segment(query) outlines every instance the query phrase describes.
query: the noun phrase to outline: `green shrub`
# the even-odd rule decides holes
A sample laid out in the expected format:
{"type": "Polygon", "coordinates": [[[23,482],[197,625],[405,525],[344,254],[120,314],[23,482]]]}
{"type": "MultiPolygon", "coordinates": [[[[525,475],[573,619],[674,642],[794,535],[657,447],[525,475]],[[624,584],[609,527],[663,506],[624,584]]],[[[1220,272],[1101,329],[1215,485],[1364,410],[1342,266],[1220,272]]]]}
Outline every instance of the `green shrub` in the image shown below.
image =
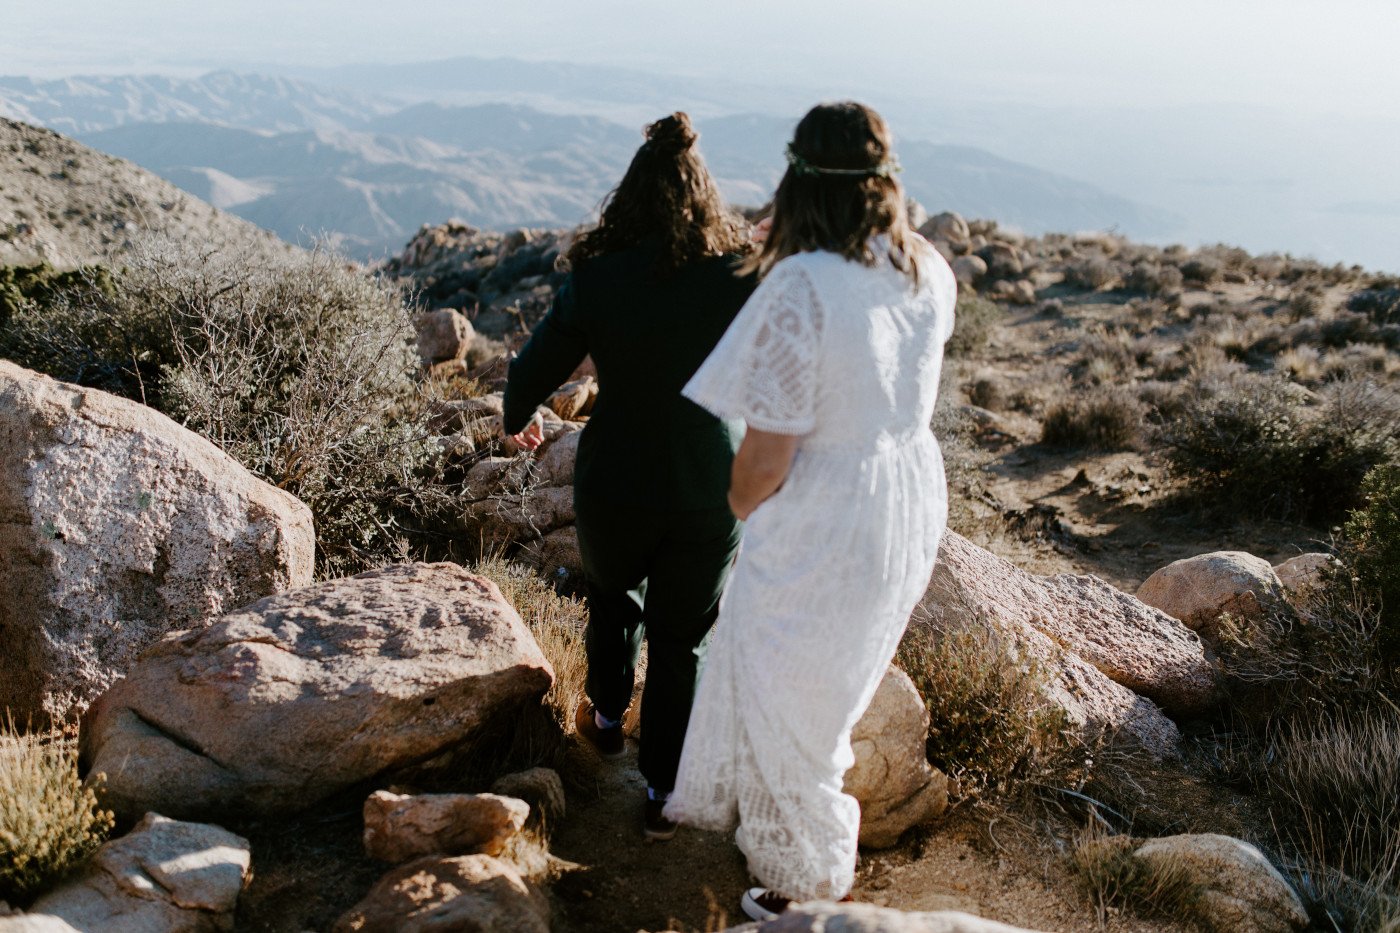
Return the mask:
{"type": "Polygon", "coordinates": [[[1003,793],[1025,781],[1057,781],[1080,766],[1074,760],[1069,724],[1062,712],[1047,705],[1046,694],[1051,675],[1046,665],[987,623],[964,626],[941,632],[912,627],[899,648],[896,663],[912,680],[926,704],[931,717],[927,749],[930,762],[960,781],[964,794],[1003,793]]]}
{"type": "Polygon", "coordinates": [[[30,266],[16,267],[0,267],[0,331],[4,328],[15,314],[30,302],[47,307],[54,294],[91,281],[93,287],[110,292],[112,285],[110,274],[103,267],[89,267],[60,273],[46,262],[30,266]]]}
{"type": "Polygon", "coordinates": [[[1353,513],[1345,528],[1350,543],[1349,556],[1362,589],[1373,597],[1380,607],[1381,648],[1389,658],[1400,658],[1400,464],[1388,463],[1375,467],[1361,482],[1361,493],[1365,499],[1365,507],[1353,513]]]}
{"type": "Polygon", "coordinates": [[[322,250],[275,253],[202,252],[189,245],[154,239],[132,253],[127,267],[113,274],[110,290],[91,274],[55,294],[46,308],[30,304],[15,317],[0,343],[0,354],[57,378],[110,391],[149,404],[213,441],[254,473],[297,496],[310,507],[316,520],[318,570],[324,575],[346,574],[383,561],[402,540],[396,519],[406,512],[427,512],[441,504],[429,468],[438,451],[425,428],[426,413],[416,376],[415,329],[397,288],[322,250]]]}
{"type": "Polygon", "coordinates": [[[1086,392],[1074,393],[1051,405],[1043,417],[1041,441],[1052,446],[1086,448],[1111,451],[1132,449],[1137,444],[1141,427],[1148,411],[1134,392],[1122,387],[1101,387],[1086,392]]]}
{"type": "Polygon", "coordinates": [[[94,791],[84,786],[78,774],[76,743],[59,735],[18,734],[11,722],[0,727],[0,899],[26,903],[57,882],[81,862],[105,839],[113,824],[111,813],[99,809],[94,791]]]}
{"type": "Polygon", "coordinates": [[[946,354],[956,357],[965,357],[985,349],[990,339],[993,328],[1004,315],[1003,309],[995,302],[976,296],[959,297],[956,307],[954,329],[946,345],[946,354]]]}
{"type": "Polygon", "coordinates": [[[1197,380],[1181,413],[1159,430],[1169,469],[1188,483],[1190,495],[1206,503],[1283,519],[1334,519],[1359,504],[1360,482],[1371,467],[1394,460],[1400,450],[1400,425],[1391,419],[1393,393],[1386,390],[1363,391],[1352,387],[1330,390],[1319,409],[1309,410],[1304,391],[1276,376],[1233,375],[1225,378],[1197,380]]]}

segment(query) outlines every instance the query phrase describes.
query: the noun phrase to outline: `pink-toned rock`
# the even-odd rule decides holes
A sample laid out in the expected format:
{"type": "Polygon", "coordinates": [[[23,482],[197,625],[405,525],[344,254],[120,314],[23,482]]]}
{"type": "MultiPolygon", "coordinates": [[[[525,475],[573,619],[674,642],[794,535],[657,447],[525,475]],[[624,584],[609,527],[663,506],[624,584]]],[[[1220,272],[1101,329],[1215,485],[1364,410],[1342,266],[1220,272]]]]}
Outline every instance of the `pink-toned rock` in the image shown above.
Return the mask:
{"type": "Polygon", "coordinates": [[[449,563],[394,566],[304,588],[256,602],[199,630],[167,637],[145,653],[128,674],[93,705],[83,723],[81,753],[94,772],[106,772],[104,802],[122,815],[157,809],[184,817],[232,812],[245,816],[295,812],[347,787],[425,761],[492,728],[522,704],[536,700],[552,683],[552,670],[519,617],[492,582],[449,563]]]}
{"type": "Polygon", "coordinates": [[[1245,552],[1222,550],[1176,561],[1156,571],[1138,588],[1137,599],[1179,620],[1210,643],[1218,636],[1216,623],[1222,613],[1245,617],[1256,617],[1282,593],[1282,583],[1268,562],[1245,552]]]}
{"type": "Polygon", "coordinates": [[[856,798],[861,804],[860,846],[882,848],[894,845],[905,830],[940,816],[947,807],[948,785],[946,776],[928,763],[925,752],[930,718],[924,702],[908,675],[891,665],[867,709],[853,731],[851,740],[856,762],[844,777],[844,790],[856,798]]]}
{"type": "Polygon", "coordinates": [[[1150,699],[1169,712],[1188,714],[1208,711],[1220,700],[1220,684],[1199,638],[1172,617],[1090,575],[1061,574],[1048,577],[1033,576],[953,533],[945,535],[928,594],[934,602],[972,619],[978,612],[1017,627],[1041,632],[1061,649],[1077,656],[1115,682],[1150,699]]]}
{"type": "Polygon", "coordinates": [[[562,436],[551,445],[538,462],[538,481],[541,486],[573,486],[575,466],[582,431],[575,431],[562,436]]]}
{"type": "MultiPolygon", "coordinates": [[[[178,822],[150,812],[129,834],[103,845],[78,875],[36,901],[25,919],[51,918],[66,925],[67,929],[113,933],[223,933],[233,928],[234,910],[239,896],[251,876],[249,842],[214,825],[178,822]]],[[[0,931],[6,931],[6,920],[0,920],[0,931]]]]}
{"type": "Polygon", "coordinates": [[[525,801],[495,794],[439,794],[407,795],[381,790],[369,795],[363,808],[365,852],[372,858],[397,864],[428,855],[499,854],[525,824],[531,808],[525,801]]]}
{"type": "Polygon", "coordinates": [[[1295,933],[1309,926],[1309,916],[1296,892],[1256,846],[1235,838],[1217,834],[1189,834],[1150,839],[1137,848],[1131,857],[1151,871],[1178,873],[1194,885],[1197,896],[1189,908],[1201,927],[1213,933],[1295,933]]]}
{"type": "Polygon", "coordinates": [[[985,626],[1046,663],[1055,673],[1047,696],[1074,724],[1132,739],[1158,757],[1173,756],[1180,733],[1156,704],[1181,715],[1208,711],[1220,701],[1220,687],[1200,640],[1177,621],[1092,576],[1063,574],[1044,578],[1031,575],[950,531],[945,535],[928,591],[911,621],[911,630],[947,631],[970,626],[985,626]]]}
{"type": "Polygon", "coordinates": [[[965,285],[972,285],[981,280],[988,273],[987,263],[978,256],[971,255],[957,256],[951,263],[951,267],[958,282],[965,285]]]}
{"type": "Polygon", "coordinates": [[[470,855],[451,858],[426,857],[396,868],[381,878],[361,902],[340,918],[331,933],[549,933],[551,912],[547,898],[536,886],[521,877],[509,864],[487,855],[470,855]]]}
{"type": "Polygon", "coordinates": [[[492,793],[524,800],[529,804],[532,814],[547,825],[555,825],[565,817],[566,799],[562,780],[556,771],[545,767],[537,767],[502,776],[491,785],[492,793]]]}
{"type": "Polygon", "coordinates": [[[419,355],[431,363],[464,358],[470,348],[475,335],[472,325],[465,316],[453,309],[441,309],[420,314],[416,320],[419,355]]]}
{"type": "Polygon", "coordinates": [[[171,631],[200,626],[239,606],[313,579],[314,529],[310,510],[293,496],[258,479],[213,444],[143,404],[54,380],[0,359],[0,641],[0,709],[8,708],[18,722],[74,719],[91,700],[124,673],[142,650],[171,631]]]}
{"type": "Polygon", "coordinates": [[[1273,567],[1283,587],[1291,592],[1307,588],[1318,588],[1325,582],[1329,574],[1341,565],[1334,556],[1324,553],[1303,553],[1273,567]]]}
{"type": "Polygon", "coordinates": [[[931,218],[919,227],[919,233],[930,240],[939,239],[956,242],[964,242],[969,240],[970,232],[966,220],[956,212],[943,212],[931,218]]]}

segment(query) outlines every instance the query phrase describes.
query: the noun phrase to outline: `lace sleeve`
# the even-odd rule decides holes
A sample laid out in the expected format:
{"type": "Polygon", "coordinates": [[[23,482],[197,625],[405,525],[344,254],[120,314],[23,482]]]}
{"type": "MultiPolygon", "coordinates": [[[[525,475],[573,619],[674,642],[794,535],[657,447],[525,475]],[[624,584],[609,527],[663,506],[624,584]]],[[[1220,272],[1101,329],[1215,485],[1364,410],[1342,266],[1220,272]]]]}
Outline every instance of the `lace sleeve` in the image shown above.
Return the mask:
{"type": "Polygon", "coordinates": [[[755,291],[704,363],[681,391],[685,396],[720,418],[744,420],[749,427],[773,433],[808,434],[815,425],[815,407],[822,314],[809,278],[802,268],[788,260],[777,265],[755,291]]]}

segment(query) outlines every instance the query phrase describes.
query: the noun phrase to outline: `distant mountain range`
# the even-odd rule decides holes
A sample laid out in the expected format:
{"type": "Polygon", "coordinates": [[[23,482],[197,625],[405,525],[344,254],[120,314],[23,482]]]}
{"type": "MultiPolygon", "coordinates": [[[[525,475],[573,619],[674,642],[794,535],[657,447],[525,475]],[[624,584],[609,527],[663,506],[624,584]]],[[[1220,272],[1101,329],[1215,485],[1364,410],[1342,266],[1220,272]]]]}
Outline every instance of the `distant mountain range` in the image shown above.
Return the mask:
{"type": "MultiPolygon", "coordinates": [[[[364,259],[397,251],[420,225],[456,218],[481,227],[566,226],[581,222],[619,179],[641,138],[638,130],[597,116],[549,113],[521,104],[446,105],[434,102],[411,103],[358,88],[331,88],[299,79],[217,72],[195,79],[129,76],[80,78],[44,82],[0,77],[0,114],[70,133],[94,148],[134,161],[197,196],[295,242],[323,234],[364,259]]],[[[949,209],[1021,227],[1029,232],[1117,228],[1138,236],[1169,236],[1177,218],[1070,178],[1001,158],[980,149],[903,140],[899,147],[906,187],[932,212],[949,209]]],[[[781,153],[794,121],[772,116],[741,114],[698,119],[702,150],[730,200],[754,206],[768,199],[783,169],[781,153]]],[[[482,82],[484,95],[511,82],[530,90],[525,69],[482,82]]],[[[557,91],[570,75],[543,68],[537,86],[557,91]]],[[[433,80],[419,69],[400,81],[382,80],[391,89],[433,80]]],[[[616,79],[624,89],[637,79],[622,71],[616,79]]],[[[460,87],[461,67],[442,85],[460,87]]]]}

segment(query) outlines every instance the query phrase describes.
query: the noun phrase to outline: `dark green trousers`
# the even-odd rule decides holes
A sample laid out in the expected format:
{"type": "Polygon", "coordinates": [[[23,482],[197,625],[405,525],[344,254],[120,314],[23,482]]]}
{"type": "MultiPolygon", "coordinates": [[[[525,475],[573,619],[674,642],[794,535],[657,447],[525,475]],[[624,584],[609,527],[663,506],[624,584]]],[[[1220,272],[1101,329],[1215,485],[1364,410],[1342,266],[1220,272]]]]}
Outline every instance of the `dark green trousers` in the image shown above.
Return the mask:
{"type": "Polygon", "coordinates": [[[639,769],[655,791],[668,792],[673,789],[696,686],[718,610],[718,602],[738,547],[741,527],[728,508],[690,511],[627,507],[575,493],[576,525],[590,611],[585,641],[588,665],[586,688],[589,698],[604,718],[621,719],[630,701],[643,637],[648,645],[648,669],[642,695],[639,769]]]}

